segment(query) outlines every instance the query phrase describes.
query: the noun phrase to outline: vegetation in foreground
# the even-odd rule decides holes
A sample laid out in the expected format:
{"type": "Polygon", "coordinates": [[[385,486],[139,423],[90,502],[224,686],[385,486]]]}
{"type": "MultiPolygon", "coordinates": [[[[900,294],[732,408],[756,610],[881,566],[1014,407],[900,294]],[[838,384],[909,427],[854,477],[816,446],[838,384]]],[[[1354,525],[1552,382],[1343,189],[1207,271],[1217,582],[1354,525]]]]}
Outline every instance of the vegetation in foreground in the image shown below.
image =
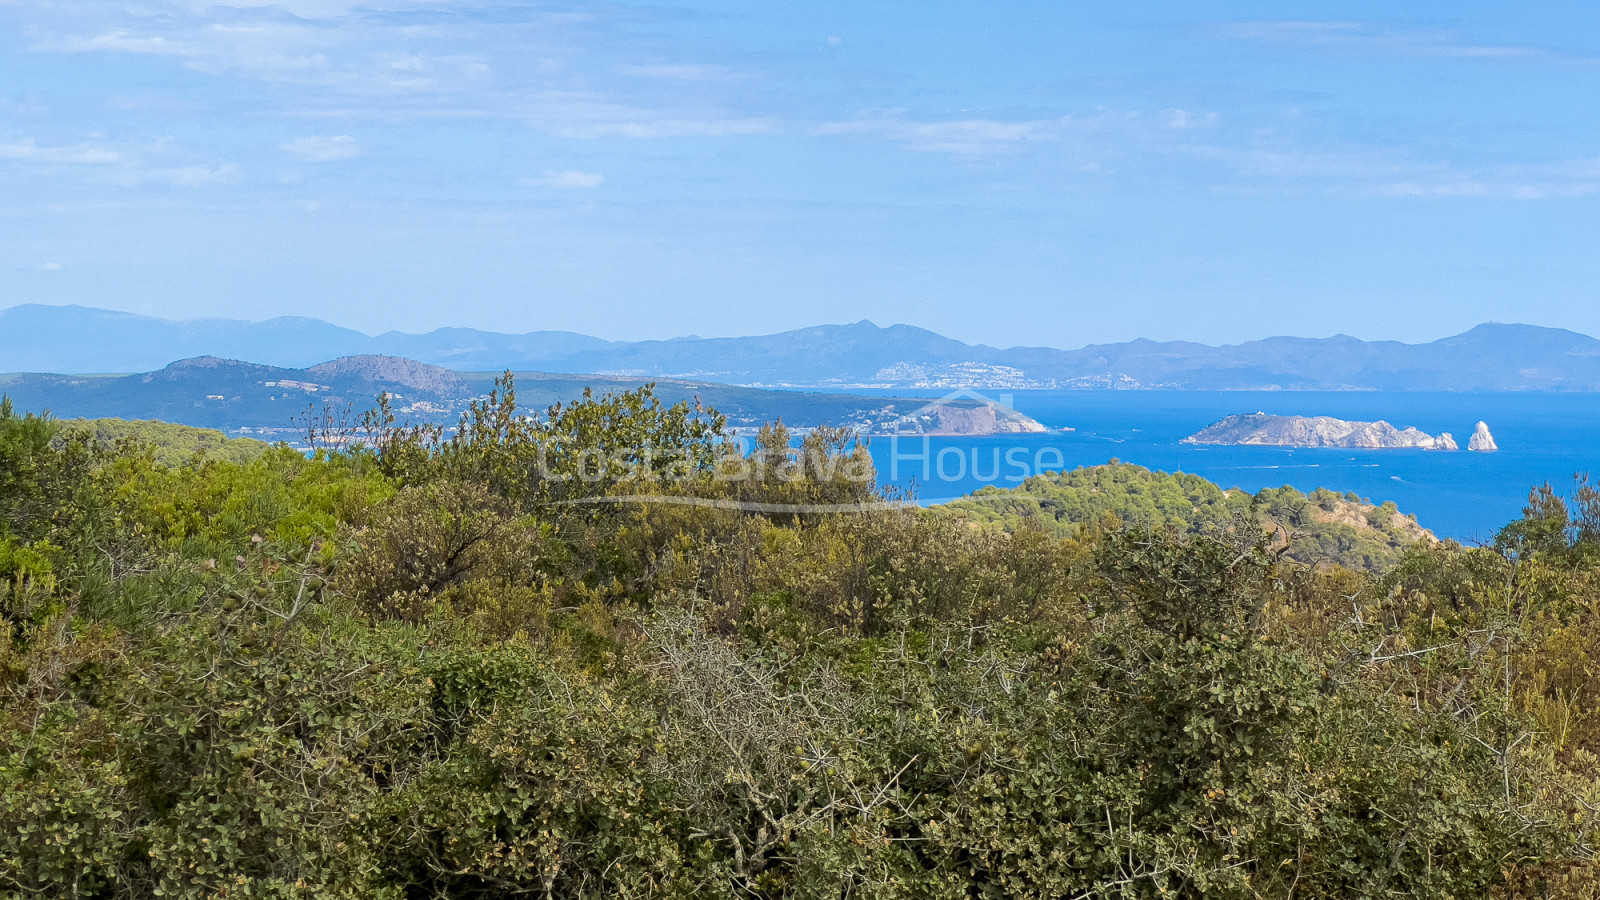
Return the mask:
{"type": "Polygon", "coordinates": [[[454,438],[375,420],[366,448],[308,459],[282,447],[246,460],[192,457],[173,465],[128,441],[109,445],[0,406],[0,893],[16,897],[486,898],[491,897],[1594,897],[1593,814],[1599,800],[1600,494],[1582,484],[1570,505],[1545,488],[1492,547],[1417,546],[1387,573],[1299,563],[1264,533],[1170,527],[992,530],[911,509],[835,514],[785,512],[786,505],[873,500],[870,487],[843,474],[866,459],[843,434],[812,433],[804,470],[785,462],[787,436],[772,428],[746,460],[729,460],[716,416],[634,392],[520,417],[509,389],[477,407],[454,438]],[[690,498],[746,501],[770,512],[672,502],[690,498]],[[628,506],[585,502],[626,493],[661,498],[628,506]],[[735,461],[752,475],[736,482],[715,475],[735,461]]]}

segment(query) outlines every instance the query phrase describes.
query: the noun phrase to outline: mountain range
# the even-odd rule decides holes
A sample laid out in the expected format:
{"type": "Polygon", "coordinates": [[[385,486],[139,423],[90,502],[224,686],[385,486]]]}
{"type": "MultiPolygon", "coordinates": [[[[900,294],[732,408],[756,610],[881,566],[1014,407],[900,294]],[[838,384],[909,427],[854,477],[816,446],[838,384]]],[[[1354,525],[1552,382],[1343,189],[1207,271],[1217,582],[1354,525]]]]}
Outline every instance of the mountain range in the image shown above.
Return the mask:
{"type": "Polygon", "coordinates": [[[170,320],[94,308],[27,304],[0,310],[0,372],[126,373],[156,370],[175,360],[211,355],[297,370],[338,356],[398,356],[462,372],[531,371],[637,378],[676,378],[751,386],[824,388],[1005,389],[1029,388],[1251,390],[1600,391],[1600,340],[1573,331],[1527,325],[1487,324],[1433,342],[1366,341],[1344,335],[1325,338],[1276,337],[1225,346],[1143,340],[1066,349],[972,345],[909,325],[878,326],[870,322],[819,326],[763,336],[621,342],[554,330],[511,335],[456,327],[415,334],[392,331],[373,336],[311,318],[284,317],[255,322],[232,319],[170,320]]]}
{"type": "MultiPolygon", "coordinates": [[[[490,393],[495,376],[484,373],[461,373],[403,358],[366,356],[342,358],[305,368],[287,368],[209,357],[182,360],[147,373],[82,375],[24,374],[0,375],[0,392],[26,411],[48,410],[60,418],[155,420],[277,440],[300,441],[313,419],[354,428],[362,412],[373,407],[379,392],[388,394],[397,417],[403,422],[454,425],[470,403],[490,393]]],[[[951,398],[932,406],[927,398],[766,389],[690,381],[523,373],[515,379],[518,407],[533,412],[580,399],[588,389],[598,394],[624,391],[654,380],[656,396],[666,403],[699,402],[722,413],[735,433],[748,433],[777,420],[802,429],[830,423],[867,434],[1033,433],[1047,430],[1027,417],[981,398],[951,398]]]]}

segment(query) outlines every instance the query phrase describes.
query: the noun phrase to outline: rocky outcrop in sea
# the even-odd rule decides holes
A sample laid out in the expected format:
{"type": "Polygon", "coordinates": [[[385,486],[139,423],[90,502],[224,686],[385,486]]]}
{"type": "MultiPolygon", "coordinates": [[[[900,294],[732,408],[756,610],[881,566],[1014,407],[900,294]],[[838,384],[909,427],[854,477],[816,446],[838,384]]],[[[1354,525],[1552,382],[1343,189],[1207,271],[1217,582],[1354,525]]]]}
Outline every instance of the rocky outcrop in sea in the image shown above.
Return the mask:
{"type": "Polygon", "coordinates": [[[894,420],[881,432],[887,434],[952,435],[970,436],[1045,433],[1051,430],[1033,419],[1004,404],[980,401],[951,402],[937,401],[894,420]]]}
{"type": "Polygon", "coordinates": [[[1472,451],[1485,452],[1499,450],[1498,446],[1485,421],[1478,421],[1473,434],[1469,440],[1468,449],[1472,451]]]}
{"type": "Polygon", "coordinates": [[[1458,444],[1451,434],[1430,435],[1413,427],[1400,429],[1385,421],[1367,422],[1341,420],[1331,417],[1276,416],[1259,413],[1230,416],[1185,439],[1183,443],[1196,444],[1244,445],[1353,449],[1398,449],[1405,448],[1449,451],[1458,450],[1458,444]]]}

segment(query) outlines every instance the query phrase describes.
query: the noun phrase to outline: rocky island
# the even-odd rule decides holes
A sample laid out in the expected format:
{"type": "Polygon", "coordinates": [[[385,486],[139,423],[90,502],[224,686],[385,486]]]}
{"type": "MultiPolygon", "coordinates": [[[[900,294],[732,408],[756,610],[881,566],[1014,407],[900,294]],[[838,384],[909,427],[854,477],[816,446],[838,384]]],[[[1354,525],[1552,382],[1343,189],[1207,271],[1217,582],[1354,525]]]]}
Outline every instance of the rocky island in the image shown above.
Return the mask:
{"type": "Polygon", "coordinates": [[[1238,445],[1354,449],[1419,449],[1453,451],[1459,448],[1451,433],[1430,435],[1413,427],[1399,429],[1385,421],[1367,422],[1341,420],[1331,417],[1276,416],[1259,412],[1254,414],[1229,416],[1182,441],[1188,444],[1238,445]]]}
{"type": "Polygon", "coordinates": [[[986,436],[991,435],[1048,433],[1050,429],[1032,418],[1015,410],[1007,403],[997,402],[974,392],[959,392],[967,396],[943,398],[890,421],[881,433],[895,435],[986,436]]]}
{"type": "Polygon", "coordinates": [[[1475,451],[1482,452],[1495,451],[1499,449],[1485,421],[1478,421],[1473,434],[1469,440],[1469,451],[1475,451]]]}

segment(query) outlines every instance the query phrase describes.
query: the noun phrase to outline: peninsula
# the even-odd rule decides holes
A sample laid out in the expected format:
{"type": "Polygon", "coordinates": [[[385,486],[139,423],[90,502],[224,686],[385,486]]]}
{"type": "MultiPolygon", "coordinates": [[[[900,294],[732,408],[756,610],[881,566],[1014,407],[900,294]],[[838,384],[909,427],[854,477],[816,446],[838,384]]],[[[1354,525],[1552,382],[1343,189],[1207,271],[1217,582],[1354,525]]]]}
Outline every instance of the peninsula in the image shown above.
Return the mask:
{"type": "Polygon", "coordinates": [[[1356,449],[1419,449],[1453,451],[1459,448],[1451,433],[1431,435],[1412,427],[1400,429],[1383,420],[1372,422],[1348,421],[1330,417],[1278,416],[1260,413],[1228,416],[1182,441],[1189,444],[1279,446],[1287,447],[1356,449]]]}
{"type": "MultiPolygon", "coordinates": [[[[912,411],[888,423],[880,432],[887,435],[986,436],[1004,434],[1029,434],[1048,433],[1051,429],[1011,407],[1008,402],[998,402],[969,391],[962,392],[934,402],[912,411]]],[[[876,434],[878,429],[866,432],[876,434]]]]}

